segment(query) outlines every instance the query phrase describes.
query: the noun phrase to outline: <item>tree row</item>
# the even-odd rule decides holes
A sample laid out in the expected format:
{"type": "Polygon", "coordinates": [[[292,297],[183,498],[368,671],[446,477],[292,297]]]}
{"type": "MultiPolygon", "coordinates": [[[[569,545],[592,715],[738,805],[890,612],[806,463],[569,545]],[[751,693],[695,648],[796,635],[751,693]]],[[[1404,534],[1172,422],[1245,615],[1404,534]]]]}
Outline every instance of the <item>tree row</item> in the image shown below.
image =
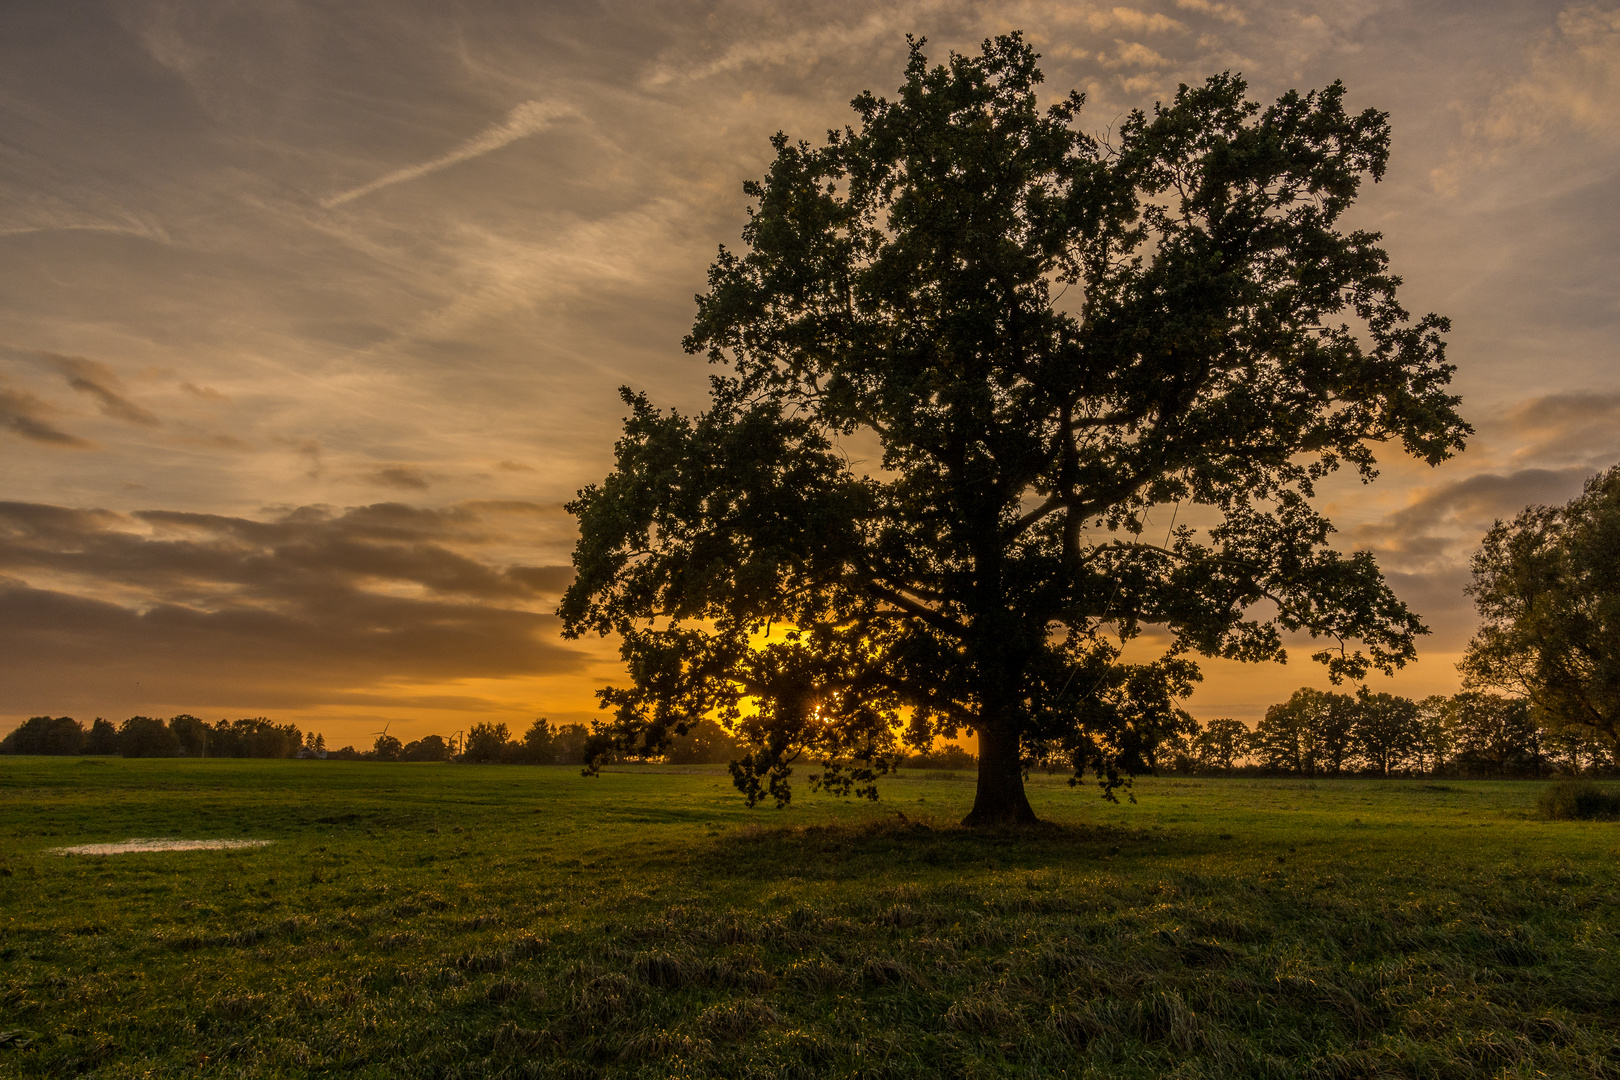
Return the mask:
{"type": "Polygon", "coordinates": [[[1301,687],[1284,703],[1272,706],[1253,730],[1234,719],[1214,719],[1173,741],[1160,763],[1173,772],[1230,774],[1235,771],[1289,776],[1445,776],[1479,778],[1539,777],[1551,775],[1612,775],[1620,772],[1614,744],[1587,730],[1568,726],[1542,726],[1527,700],[1473,691],[1415,699],[1364,690],[1354,696],[1301,687]]]}

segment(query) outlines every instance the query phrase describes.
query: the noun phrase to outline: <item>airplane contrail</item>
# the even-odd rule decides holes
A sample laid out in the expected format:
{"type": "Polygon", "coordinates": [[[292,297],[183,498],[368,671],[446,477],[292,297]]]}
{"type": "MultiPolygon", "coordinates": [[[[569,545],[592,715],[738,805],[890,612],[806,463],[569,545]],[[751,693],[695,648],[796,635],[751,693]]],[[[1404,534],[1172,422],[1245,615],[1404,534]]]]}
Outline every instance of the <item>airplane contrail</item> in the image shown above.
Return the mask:
{"type": "Polygon", "coordinates": [[[529,100],[513,108],[500,120],[444,155],[426,162],[397,170],[365,184],[328,198],[321,202],[322,208],[331,209],[388,186],[413,179],[490,152],[542,130],[560,116],[575,114],[570,107],[529,100]]]}

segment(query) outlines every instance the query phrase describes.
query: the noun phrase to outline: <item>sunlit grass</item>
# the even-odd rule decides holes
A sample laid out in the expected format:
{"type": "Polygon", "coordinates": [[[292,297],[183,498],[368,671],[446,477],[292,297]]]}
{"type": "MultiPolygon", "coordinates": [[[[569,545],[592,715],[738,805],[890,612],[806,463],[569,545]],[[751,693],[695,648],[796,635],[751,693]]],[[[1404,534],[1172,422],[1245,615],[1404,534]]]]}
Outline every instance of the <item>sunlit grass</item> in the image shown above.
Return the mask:
{"type": "Polygon", "coordinates": [[[808,798],[785,811],[743,809],[720,769],[622,770],[589,781],[564,768],[319,763],[0,759],[0,1075],[94,1075],[663,1076],[1620,1076],[1620,825],[1540,820],[1537,783],[1145,780],[1138,805],[1113,806],[1036,775],[1031,801],[1056,826],[1027,835],[970,834],[955,826],[972,801],[971,776],[902,774],[877,805],[808,798]],[[58,856],[49,848],[141,836],[272,839],[257,850],[58,856]]]}

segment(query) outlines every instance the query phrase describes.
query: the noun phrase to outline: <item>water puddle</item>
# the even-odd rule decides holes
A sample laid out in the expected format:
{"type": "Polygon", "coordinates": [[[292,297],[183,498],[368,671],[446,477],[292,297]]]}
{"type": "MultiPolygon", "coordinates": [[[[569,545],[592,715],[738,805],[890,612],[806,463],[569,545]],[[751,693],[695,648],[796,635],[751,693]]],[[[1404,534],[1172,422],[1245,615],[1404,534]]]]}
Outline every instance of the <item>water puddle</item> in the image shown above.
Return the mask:
{"type": "Polygon", "coordinates": [[[256,848],[270,844],[271,840],[231,839],[132,838],[121,842],[78,845],[51,849],[55,853],[65,855],[108,855],[138,852],[208,850],[256,848]]]}

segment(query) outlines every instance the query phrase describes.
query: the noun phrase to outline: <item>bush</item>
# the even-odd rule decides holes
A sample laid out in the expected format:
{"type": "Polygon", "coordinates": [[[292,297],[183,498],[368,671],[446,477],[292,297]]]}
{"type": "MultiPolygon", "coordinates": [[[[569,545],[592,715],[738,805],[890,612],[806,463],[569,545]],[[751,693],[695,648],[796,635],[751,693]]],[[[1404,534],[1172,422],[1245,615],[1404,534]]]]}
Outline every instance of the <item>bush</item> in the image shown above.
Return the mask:
{"type": "Polygon", "coordinates": [[[921,769],[968,770],[976,769],[978,762],[977,756],[957,744],[945,743],[929,752],[910,756],[905,761],[905,767],[921,769]]]}
{"type": "Polygon", "coordinates": [[[1543,816],[1553,820],[1620,820],[1620,792],[1607,790],[1588,782],[1565,782],[1557,783],[1544,790],[1540,798],[1540,809],[1543,816]]]}

